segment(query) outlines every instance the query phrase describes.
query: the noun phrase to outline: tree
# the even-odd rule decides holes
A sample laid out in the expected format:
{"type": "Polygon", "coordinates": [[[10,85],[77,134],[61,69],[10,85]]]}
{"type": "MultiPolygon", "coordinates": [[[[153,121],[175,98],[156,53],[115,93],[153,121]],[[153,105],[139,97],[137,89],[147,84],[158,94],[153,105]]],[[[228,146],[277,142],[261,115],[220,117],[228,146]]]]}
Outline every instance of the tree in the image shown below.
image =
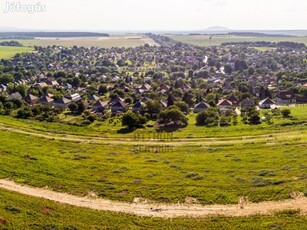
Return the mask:
{"type": "Polygon", "coordinates": [[[231,75],[232,71],[233,71],[231,65],[227,64],[224,66],[224,72],[227,74],[231,75]]]}
{"type": "Polygon", "coordinates": [[[81,83],[81,82],[80,78],[76,77],[74,77],[72,81],[72,86],[75,87],[79,87],[81,83]]]}
{"type": "Polygon", "coordinates": [[[78,106],[76,102],[72,102],[68,107],[69,109],[72,113],[76,113],[78,109],[78,106]]]}
{"type": "Polygon", "coordinates": [[[174,105],[178,107],[183,113],[188,114],[189,112],[189,106],[187,105],[188,104],[182,101],[178,101],[177,103],[176,101],[174,105]]]}
{"type": "Polygon", "coordinates": [[[261,124],[261,119],[259,115],[259,111],[258,111],[255,109],[250,109],[247,114],[248,114],[248,123],[251,125],[256,125],[261,124]]]}
{"type": "Polygon", "coordinates": [[[174,97],[172,94],[169,94],[167,100],[167,107],[169,107],[173,105],[174,105],[174,100],[175,102],[174,97]]]}
{"type": "Polygon", "coordinates": [[[193,94],[188,92],[186,92],[183,96],[182,100],[187,104],[189,105],[187,106],[193,106],[194,104],[193,98],[193,94]]]}
{"type": "Polygon", "coordinates": [[[215,108],[209,108],[208,110],[198,113],[196,119],[196,125],[201,126],[218,126],[219,116],[218,110],[215,108]]]}
{"type": "Polygon", "coordinates": [[[4,110],[4,107],[1,101],[0,102],[0,114],[2,114],[4,110]]]}
{"type": "Polygon", "coordinates": [[[145,107],[147,111],[147,113],[149,113],[152,117],[154,114],[158,114],[160,113],[162,108],[159,102],[160,101],[153,100],[155,101],[148,100],[150,101],[148,101],[145,103],[145,107]]]}
{"type": "Polygon", "coordinates": [[[126,127],[130,130],[132,130],[136,128],[140,127],[144,124],[146,124],[146,118],[139,114],[137,114],[131,111],[129,111],[123,115],[122,120],[122,126],[128,126],[126,127]]]}
{"type": "Polygon", "coordinates": [[[108,92],[108,88],[104,85],[100,85],[98,89],[98,94],[100,95],[104,95],[108,92]]]}
{"type": "Polygon", "coordinates": [[[14,77],[10,74],[5,74],[1,76],[0,77],[0,84],[4,84],[7,85],[9,83],[13,83],[15,81],[14,77]]]}
{"type": "Polygon", "coordinates": [[[282,109],[281,112],[283,118],[286,118],[290,117],[291,111],[290,109],[282,109]]]}
{"type": "Polygon", "coordinates": [[[188,125],[188,120],[185,116],[180,110],[177,106],[172,106],[167,109],[168,110],[162,111],[159,115],[159,119],[158,123],[167,126],[182,126],[184,127],[188,125]]]}

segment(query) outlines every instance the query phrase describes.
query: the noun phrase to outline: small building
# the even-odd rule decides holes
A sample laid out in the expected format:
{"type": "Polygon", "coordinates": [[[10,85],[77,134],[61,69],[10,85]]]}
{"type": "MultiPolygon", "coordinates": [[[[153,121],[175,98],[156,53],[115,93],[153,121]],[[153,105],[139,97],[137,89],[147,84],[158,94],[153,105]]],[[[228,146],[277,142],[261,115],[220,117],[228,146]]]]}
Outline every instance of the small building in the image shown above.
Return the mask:
{"type": "Polygon", "coordinates": [[[40,103],[44,105],[52,106],[54,101],[54,99],[50,97],[46,96],[44,96],[39,100],[39,104],[40,103]]]}
{"type": "Polygon", "coordinates": [[[259,102],[259,107],[262,109],[272,109],[270,108],[274,107],[275,103],[274,101],[268,98],[265,99],[259,102]]]}
{"type": "Polygon", "coordinates": [[[39,98],[31,94],[28,94],[24,99],[28,104],[33,105],[37,104],[39,100],[39,98]]]}
{"type": "Polygon", "coordinates": [[[57,81],[53,80],[47,80],[46,83],[48,86],[55,88],[59,87],[59,83],[57,81]]]}
{"type": "Polygon", "coordinates": [[[232,102],[226,99],[222,99],[224,100],[220,100],[217,106],[222,110],[228,110],[233,108],[233,106],[232,102]]]}
{"type": "Polygon", "coordinates": [[[239,100],[236,96],[232,95],[228,97],[227,100],[231,102],[233,106],[238,106],[239,104],[239,100]]]}
{"type": "Polygon", "coordinates": [[[7,88],[8,87],[2,84],[0,84],[0,93],[6,92],[7,88]]]}
{"type": "Polygon", "coordinates": [[[66,97],[69,99],[69,100],[77,102],[78,101],[82,100],[81,96],[77,93],[73,93],[75,94],[71,94],[66,97]]]}
{"type": "Polygon", "coordinates": [[[210,105],[203,101],[195,105],[194,110],[193,108],[194,113],[198,113],[206,110],[211,107],[210,106],[210,105]]]}
{"type": "Polygon", "coordinates": [[[102,113],[107,109],[108,105],[108,103],[107,102],[103,102],[99,100],[97,100],[92,107],[93,111],[95,111],[97,113],[102,113]]]}
{"type": "Polygon", "coordinates": [[[58,108],[67,109],[71,103],[72,101],[66,98],[62,98],[60,99],[55,102],[54,103],[54,107],[58,108]]]}
{"type": "Polygon", "coordinates": [[[118,102],[112,103],[111,108],[111,113],[113,114],[122,113],[127,111],[127,107],[125,103],[120,100],[116,101],[118,102]]]}
{"type": "Polygon", "coordinates": [[[161,100],[161,101],[158,102],[160,103],[162,110],[168,109],[167,108],[167,103],[161,100]]]}
{"type": "Polygon", "coordinates": [[[139,101],[132,106],[132,111],[135,112],[140,112],[144,103],[145,102],[139,101]]]}
{"type": "Polygon", "coordinates": [[[99,97],[95,95],[91,95],[88,99],[88,100],[93,102],[94,101],[95,102],[99,100],[100,98],[99,97]]]}
{"type": "Polygon", "coordinates": [[[64,89],[72,89],[73,88],[71,84],[67,83],[66,83],[63,85],[64,89]]]}
{"type": "Polygon", "coordinates": [[[38,83],[34,84],[34,88],[41,89],[46,88],[44,87],[48,87],[48,85],[44,82],[40,82],[42,83],[38,83]]]}
{"type": "Polygon", "coordinates": [[[54,95],[50,93],[47,93],[44,95],[50,98],[53,98],[54,96],[54,95]]]}
{"type": "Polygon", "coordinates": [[[282,104],[295,104],[296,102],[296,96],[293,92],[289,91],[280,91],[276,99],[275,100],[277,103],[282,104]]]}
{"type": "Polygon", "coordinates": [[[20,93],[18,92],[14,92],[16,93],[11,93],[13,94],[9,95],[9,98],[8,96],[9,100],[14,100],[14,99],[18,100],[22,100],[22,97],[20,93]]]}

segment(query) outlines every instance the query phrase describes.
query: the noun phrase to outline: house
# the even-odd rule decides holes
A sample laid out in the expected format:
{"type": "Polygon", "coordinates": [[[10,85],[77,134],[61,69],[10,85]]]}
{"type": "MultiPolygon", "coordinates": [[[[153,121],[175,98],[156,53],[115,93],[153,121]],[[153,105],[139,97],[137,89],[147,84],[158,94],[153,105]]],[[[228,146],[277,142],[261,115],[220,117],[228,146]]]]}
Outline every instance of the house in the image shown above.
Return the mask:
{"type": "Polygon", "coordinates": [[[162,109],[163,110],[167,109],[167,103],[163,101],[159,101],[160,104],[162,109]]]}
{"type": "Polygon", "coordinates": [[[280,91],[276,99],[275,100],[277,103],[282,104],[289,104],[296,103],[296,96],[293,92],[289,91],[280,91]]]}
{"type": "Polygon", "coordinates": [[[139,101],[144,103],[148,101],[150,101],[150,99],[146,97],[144,97],[139,100],[139,101]]]}
{"type": "Polygon", "coordinates": [[[44,96],[39,100],[39,104],[40,103],[44,105],[52,106],[54,101],[54,99],[45,95],[46,96],[44,96]]]}
{"type": "Polygon", "coordinates": [[[195,105],[194,110],[193,108],[194,113],[196,113],[204,111],[208,109],[209,107],[210,109],[210,105],[203,101],[195,105]]]}
{"type": "Polygon", "coordinates": [[[95,112],[99,113],[103,113],[107,108],[108,107],[108,103],[107,102],[103,102],[99,100],[98,100],[93,104],[92,108],[95,112]]]}
{"type": "Polygon", "coordinates": [[[120,100],[119,100],[116,102],[111,104],[111,113],[114,114],[121,113],[127,111],[127,107],[125,103],[120,100]]]}
{"type": "Polygon", "coordinates": [[[232,95],[228,97],[227,100],[231,102],[233,106],[238,106],[239,104],[239,100],[236,96],[232,95]]]}
{"type": "Polygon", "coordinates": [[[72,89],[73,88],[71,84],[67,83],[66,83],[63,85],[64,89],[72,89]]]}
{"type": "Polygon", "coordinates": [[[54,88],[59,87],[59,83],[57,81],[53,80],[47,80],[46,83],[47,85],[54,88]]]}
{"type": "Polygon", "coordinates": [[[270,108],[274,107],[275,103],[274,101],[268,98],[265,99],[259,102],[259,107],[262,109],[272,109],[270,108]]]}
{"type": "Polygon", "coordinates": [[[39,99],[39,98],[31,94],[28,94],[24,99],[28,104],[33,105],[38,103],[39,99]]]}
{"type": "Polygon", "coordinates": [[[54,95],[50,93],[47,93],[44,95],[50,98],[53,98],[54,96],[54,95]]]}
{"type": "Polygon", "coordinates": [[[254,108],[256,105],[254,99],[248,98],[247,98],[241,101],[241,109],[254,108]]]}
{"type": "Polygon", "coordinates": [[[145,92],[148,92],[152,90],[152,87],[148,84],[146,83],[136,89],[136,93],[141,94],[145,92]]]}
{"type": "Polygon", "coordinates": [[[19,92],[14,92],[16,93],[11,93],[13,94],[9,95],[9,98],[8,96],[9,100],[15,100],[13,99],[22,100],[22,97],[19,92]]]}
{"type": "Polygon", "coordinates": [[[110,104],[112,105],[118,102],[118,101],[125,102],[125,99],[118,96],[116,98],[112,100],[110,104]]]}
{"type": "Polygon", "coordinates": [[[297,104],[307,104],[307,96],[297,96],[296,101],[297,104]]]}
{"type": "Polygon", "coordinates": [[[73,93],[75,94],[71,94],[66,97],[69,99],[69,100],[77,102],[78,101],[82,100],[81,96],[77,93],[73,93]]]}
{"type": "Polygon", "coordinates": [[[5,85],[1,84],[0,85],[0,93],[6,92],[7,88],[5,85]]]}
{"type": "Polygon", "coordinates": [[[55,102],[54,101],[54,106],[57,108],[67,109],[71,103],[72,101],[66,98],[62,98],[60,99],[55,102]]]}
{"type": "Polygon", "coordinates": [[[91,95],[88,99],[90,101],[95,101],[95,102],[99,100],[99,97],[95,95],[91,95]]]}
{"type": "Polygon", "coordinates": [[[145,103],[145,101],[140,100],[132,106],[132,111],[135,112],[140,112],[142,108],[145,103]]]}
{"type": "Polygon", "coordinates": [[[40,82],[42,83],[38,83],[34,84],[34,87],[38,89],[42,89],[46,87],[48,87],[48,85],[44,82],[40,82]]]}
{"type": "Polygon", "coordinates": [[[222,99],[224,100],[220,100],[217,106],[222,110],[228,110],[233,108],[233,106],[232,102],[226,99],[222,99]]]}

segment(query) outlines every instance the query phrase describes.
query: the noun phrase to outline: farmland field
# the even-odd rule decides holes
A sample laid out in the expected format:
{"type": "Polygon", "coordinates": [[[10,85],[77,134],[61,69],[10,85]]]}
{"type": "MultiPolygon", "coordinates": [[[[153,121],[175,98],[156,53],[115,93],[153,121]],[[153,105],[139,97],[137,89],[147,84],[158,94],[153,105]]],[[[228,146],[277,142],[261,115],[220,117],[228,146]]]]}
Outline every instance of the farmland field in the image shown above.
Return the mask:
{"type": "Polygon", "coordinates": [[[8,59],[14,56],[18,53],[26,52],[30,52],[33,51],[33,48],[25,47],[12,47],[0,46],[0,59],[8,59]]]}
{"type": "Polygon", "coordinates": [[[30,40],[25,39],[17,40],[25,46],[40,46],[44,47],[53,45],[69,47],[69,46],[98,47],[108,48],[115,47],[135,47],[144,45],[147,43],[150,45],[157,45],[153,40],[144,35],[138,35],[131,34],[127,35],[116,35],[108,37],[88,37],[82,38],[42,38],[28,39],[30,40]]]}
{"type": "Polygon", "coordinates": [[[249,37],[245,36],[223,35],[173,35],[169,35],[167,36],[177,41],[189,44],[201,46],[211,46],[209,45],[217,46],[223,44],[221,43],[230,42],[247,42],[266,41],[271,42],[290,41],[294,42],[305,43],[307,46],[307,37],[249,37]],[[212,38],[210,42],[210,37],[212,38]]]}

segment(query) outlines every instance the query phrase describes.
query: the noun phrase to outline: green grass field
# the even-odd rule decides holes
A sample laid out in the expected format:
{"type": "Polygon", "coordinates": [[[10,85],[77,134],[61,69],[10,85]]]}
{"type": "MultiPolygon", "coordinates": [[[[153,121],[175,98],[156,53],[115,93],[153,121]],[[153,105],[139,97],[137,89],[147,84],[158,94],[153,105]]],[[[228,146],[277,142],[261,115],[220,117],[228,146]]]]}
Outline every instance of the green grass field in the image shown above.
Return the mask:
{"type": "Polygon", "coordinates": [[[223,44],[221,43],[230,42],[241,42],[248,41],[246,42],[264,41],[273,42],[288,41],[304,43],[307,45],[307,37],[248,37],[244,36],[222,35],[213,35],[215,36],[207,35],[192,35],[194,36],[186,35],[169,35],[169,37],[177,41],[194,45],[203,46],[211,46],[209,45],[216,46],[223,44]],[[210,41],[209,37],[212,37],[212,40],[210,41]]]}
{"type": "Polygon", "coordinates": [[[67,205],[63,205],[49,201],[8,192],[0,189],[0,229],[21,229],[25,230],[52,229],[68,230],[81,229],[190,229],[249,229],[253,230],[266,229],[285,229],[294,230],[307,228],[307,217],[298,215],[295,213],[277,213],[273,216],[230,217],[214,216],[202,219],[196,219],[182,218],[169,220],[165,219],[133,216],[127,214],[97,211],[83,208],[78,208],[67,205]]]}
{"type": "Polygon", "coordinates": [[[147,43],[150,45],[157,45],[153,40],[148,37],[144,35],[136,35],[131,34],[127,35],[115,35],[108,37],[74,38],[40,38],[24,40],[22,39],[17,40],[25,46],[30,47],[36,46],[40,46],[45,47],[55,45],[68,47],[72,46],[95,47],[111,48],[112,47],[135,47],[144,45],[147,43]]]}
{"type": "MultiPolygon", "coordinates": [[[[298,121],[306,121],[306,107],[300,106],[291,109],[295,120],[282,119],[275,121],[277,125],[248,126],[240,125],[227,128],[211,128],[197,127],[192,123],[185,129],[175,132],[173,140],[155,141],[146,139],[150,132],[145,130],[145,140],[132,140],[133,134],[118,134],[114,131],[121,127],[109,125],[111,135],[107,136],[107,124],[97,127],[93,126],[86,128],[57,124],[49,124],[31,121],[16,120],[12,118],[1,116],[0,121],[2,127],[0,131],[1,140],[0,151],[0,178],[9,178],[18,182],[41,187],[47,186],[58,191],[84,195],[91,191],[104,198],[131,202],[134,197],[142,197],[161,202],[183,202],[186,197],[193,197],[203,204],[218,204],[237,203],[239,196],[248,196],[250,201],[256,202],[266,200],[279,200],[289,198],[291,192],[298,191],[306,194],[307,172],[307,126],[290,123],[298,121]],[[18,133],[12,129],[20,130],[24,133],[18,133]],[[72,132],[79,136],[67,135],[72,132]],[[106,139],[98,139],[102,137],[110,137],[106,139]],[[214,137],[209,139],[205,137],[214,137]]],[[[189,122],[193,122],[192,115],[189,122]]]]}
{"type": "Polygon", "coordinates": [[[0,59],[8,59],[14,56],[18,53],[27,52],[31,52],[35,49],[27,47],[12,47],[0,46],[0,59]]]}

